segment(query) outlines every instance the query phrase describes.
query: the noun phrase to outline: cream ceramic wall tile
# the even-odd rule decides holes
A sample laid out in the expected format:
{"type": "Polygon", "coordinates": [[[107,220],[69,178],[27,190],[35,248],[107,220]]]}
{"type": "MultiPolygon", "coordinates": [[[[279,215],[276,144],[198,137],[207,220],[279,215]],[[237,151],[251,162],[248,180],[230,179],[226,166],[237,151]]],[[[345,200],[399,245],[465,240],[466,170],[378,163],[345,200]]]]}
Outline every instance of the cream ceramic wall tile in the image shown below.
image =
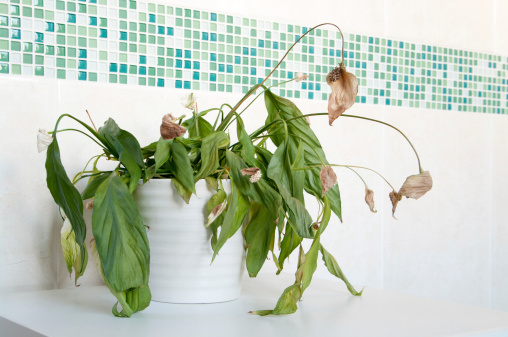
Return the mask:
{"type": "Polygon", "coordinates": [[[494,6],[494,0],[477,1],[473,0],[453,0],[448,1],[432,0],[427,1],[409,0],[386,0],[385,37],[454,48],[465,48],[469,50],[492,52],[494,45],[494,27],[492,17],[494,6]]]}
{"type": "MultiPolygon", "coordinates": [[[[490,269],[489,264],[489,225],[491,198],[490,121],[485,115],[408,109],[389,109],[385,119],[403,130],[410,138],[421,156],[423,169],[431,172],[434,182],[433,189],[417,201],[405,198],[399,203],[396,214],[399,220],[391,219],[390,206],[385,203],[384,264],[384,288],[388,289],[486,307],[489,306],[490,269]]],[[[415,158],[409,147],[398,134],[386,132],[385,171],[397,190],[402,184],[405,176],[418,173],[415,158]]]]}
{"type": "Polygon", "coordinates": [[[508,139],[507,135],[508,125],[508,120],[507,116],[492,116],[492,219],[492,309],[508,311],[508,215],[508,196],[506,192],[508,185],[508,177],[506,173],[508,170],[508,139]]]}
{"type": "Polygon", "coordinates": [[[57,215],[51,196],[46,186],[44,165],[46,157],[44,153],[38,153],[36,140],[38,129],[44,127],[46,120],[53,119],[57,112],[57,101],[56,86],[50,81],[23,79],[10,79],[0,78],[0,100],[2,107],[0,122],[2,126],[0,154],[0,198],[1,202],[0,231],[0,291],[16,291],[54,288],[56,284],[55,241],[51,239],[55,233],[60,231],[56,223],[57,215]]]}
{"type": "Polygon", "coordinates": [[[494,19],[493,19],[495,26],[494,30],[495,44],[495,48],[496,52],[501,54],[508,57],[508,40],[506,37],[506,33],[508,30],[508,22],[506,19],[506,13],[508,13],[508,1],[502,0],[494,0],[494,19]]]}

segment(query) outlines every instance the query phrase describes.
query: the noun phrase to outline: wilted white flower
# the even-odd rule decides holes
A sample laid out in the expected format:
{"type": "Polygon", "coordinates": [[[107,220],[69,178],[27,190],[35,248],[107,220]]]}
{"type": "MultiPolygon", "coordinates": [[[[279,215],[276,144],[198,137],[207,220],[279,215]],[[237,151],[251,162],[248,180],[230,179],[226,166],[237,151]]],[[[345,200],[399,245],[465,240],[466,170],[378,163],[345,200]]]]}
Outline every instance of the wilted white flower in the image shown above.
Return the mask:
{"type": "Polygon", "coordinates": [[[227,198],[225,201],[215,207],[209,215],[207,219],[207,224],[206,222],[205,227],[207,227],[215,221],[222,213],[226,208],[227,204],[227,198]]]}
{"type": "Polygon", "coordinates": [[[358,91],[358,79],[351,73],[347,72],[343,62],[340,66],[335,68],[327,75],[326,79],[332,90],[332,92],[329,98],[328,109],[329,121],[329,125],[332,125],[333,121],[339,117],[344,111],[348,109],[354,104],[358,91]]]}
{"type": "Polygon", "coordinates": [[[332,167],[328,166],[322,166],[322,168],[320,172],[320,179],[322,187],[322,196],[324,196],[337,182],[337,177],[332,167]]]}
{"type": "Polygon", "coordinates": [[[431,189],[433,184],[433,181],[429,171],[425,171],[417,175],[412,175],[408,177],[399,191],[399,194],[407,197],[408,198],[418,199],[431,189]]]}
{"type": "Polygon", "coordinates": [[[262,174],[260,169],[256,167],[253,167],[249,168],[245,168],[241,170],[242,175],[244,176],[246,175],[250,176],[250,182],[253,183],[257,182],[261,178],[262,174]]]}
{"type": "Polygon", "coordinates": [[[192,93],[190,93],[190,94],[182,96],[181,101],[182,105],[186,108],[192,110],[196,110],[196,104],[197,104],[196,100],[196,96],[192,93]]]}
{"type": "Polygon", "coordinates": [[[37,137],[37,142],[38,152],[40,153],[46,150],[53,140],[53,137],[47,133],[45,129],[39,129],[39,131],[37,137]]]}
{"type": "Polygon", "coordinates": [[[309,76],[304,73],[300,72],[299,71],[296,75],[295,80],[297,82],[299,82],[307,79],[308,77],[309,76]]]}
{"type": "Polygon", "coordinates": [[[167,114],[163,116],[162,123],[160,129],[161,137],[165,140],[169,140],[184,135],[187,130],[186,129],[186,128],[178,124],[173,122],[175,120],[173,116],[171,114],[167,114]]]}
{"type": "Polygon", "coordinates": [[[65,218],[63,225],[61,229],[61,242],[63,254],[66,262],[67,268],[70,274],[72,272],[72,268],[78,258],[80,259],[81,254],[80,253],[80,249],[75,239],[75,234],[72,228],[71,223],[69,219],[65,218]]]}

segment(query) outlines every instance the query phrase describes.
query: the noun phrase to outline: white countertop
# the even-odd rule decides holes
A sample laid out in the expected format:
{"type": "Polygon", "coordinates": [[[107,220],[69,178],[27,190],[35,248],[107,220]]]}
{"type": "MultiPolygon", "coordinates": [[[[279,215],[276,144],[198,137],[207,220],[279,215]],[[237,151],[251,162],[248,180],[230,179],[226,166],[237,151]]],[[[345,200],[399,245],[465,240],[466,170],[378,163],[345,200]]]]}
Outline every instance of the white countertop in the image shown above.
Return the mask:
{"type": "Polygon", "coordinates": [[[288,336],[322,337],[329,336],[392,336],[508,336],[508,313],[448,302],[428,299],[366,287],[362,297],[355,297],[349,294],[339,279],[335,282],[315,279],[307,290],[297,312],[293,315],[260,317],[248,314],[249,310],[272,309],[284,288],[294,281],[289,275],[274,276],[264,274],[255,279],[245,278],[241,299],[229,302],[214,304],[172,304],[152,302],[147,309],[128,318],[116,318],[110,313],[115,300],[106,287],[95,287],[6,294],[0,295],[0,336],[49,336],[77,337],[82,336],[137,336],[193,336],[220,337],[237,336],[247,337],[288,336]]]}

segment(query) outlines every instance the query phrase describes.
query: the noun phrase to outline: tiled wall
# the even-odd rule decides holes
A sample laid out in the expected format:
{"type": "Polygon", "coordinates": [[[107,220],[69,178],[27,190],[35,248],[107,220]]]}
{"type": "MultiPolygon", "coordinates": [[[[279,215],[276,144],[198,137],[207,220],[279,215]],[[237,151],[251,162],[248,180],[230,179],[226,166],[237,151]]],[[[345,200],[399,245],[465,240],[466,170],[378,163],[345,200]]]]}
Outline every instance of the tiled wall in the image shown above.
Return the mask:
{"type": "MultiPolygon", "coordinates": [[[[0,0],[0,74],[48,77],[52,78],[224,92],[246,93],[248,88],[266,76],[291,44],[310,28],[296,25],[264,21],[248,18],[137,1],[123,0],[0,0]]],[[[508,114],[508,57],[353,34],[347,32],[346,37],[346,65],[361,80],[357,102],[383,105],[504,114],[508,114]]],[[[298,70],[309,74],[309,80],[302,83],[289,83],[278,91],[284,97],[325,100],[329,91],[324,77],[340,60],[340,34],[335,30],[319,29],[309,34],[274,74],[272,83],[291,79],[298,70]]]]}
{"type": "MultiPolygon", "coordinates": [[[[291,44],[310,28],[296,25],[263,21],[255,19],[130,0],[0,0],[0,73],[27,76],[42,76],[61,79],[104,82],[211,91],[244,93],[268,74],[291,44]]],[[[360,89],[357,101],[362,103],[504,114],[508,113],[508,57],[405,42],[347,33],[345,48],[346,66],[356,73],[360,81],[360,89]]],[[[272,83],[291,79],[298,70],[310,74],[307,82],[286,84],[279,92],[284,97],[326,100],[329,89],[325,82],[325,76],[340,59],[340,33],[334,30],[320,29],[309,34],[274,74],[272,83]]]]}

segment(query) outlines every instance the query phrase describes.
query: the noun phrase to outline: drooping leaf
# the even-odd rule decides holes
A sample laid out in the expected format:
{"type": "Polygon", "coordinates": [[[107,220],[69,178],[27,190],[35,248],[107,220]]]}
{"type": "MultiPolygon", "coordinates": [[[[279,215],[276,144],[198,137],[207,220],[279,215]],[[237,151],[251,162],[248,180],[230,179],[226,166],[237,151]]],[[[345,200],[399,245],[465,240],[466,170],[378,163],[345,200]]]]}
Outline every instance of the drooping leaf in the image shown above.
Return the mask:
{"type": "Polygon", "coordinates": [[[279,208],[281,207],[282,199],[280,195],[263,179],[261,179],[255,183],[250,182],[249,176],[243,176],[240,171],[248,166],[243,162],[243,160],[231,151],[226,151],[226,160],[231,169],[230,174],[233,182],[243,194],[249,197],[254,201],[264,205],[269,210],[274,214],[278,214],[279,208]]]}
{"type": "Polygon", "coordinates": [[[223,131],[212,133],[206,137],[202,140],[201,155],[201,166],[199,171],[194,178],[195,181],[206,177],[213,173],[219,166],[219,149],[225,149],[229,144],[229,138],[223,131]]]}
{"type": "Polygon", "coordinates": [[[172,184],[174,185],[177,191],[177,192],[188,205],[192,194],[192,192],[186,189],[179,181],[175,179],[171,179],[172,184]]]}
{"type": "Polygon", "coordinates": [[[324,263],[330,273],[335,276],[344,281],[350,293],[355,296],[361,296],[363,291],[357,292],[347,279],[345,275],[342,271],[334,257],[327,251],[325,249],[321,244],[319,247],[321,252],[324,263]]]}
{"type": "Polygon", "coordinates": [[[120,129],[113,119],[109,118],[105,123],[104,126],[100,127],[98,133],[103,136],[110,145],[118,154],[117,158],[126,168],[130,175],[129,191],[132,193],[136,188],[139,180],[142,174],[141,168],[144,168],[143,158],[140,146],[135,137],[127,131],[120,129]]]}
{"type": "Polygon", "coordinates": [[[90,243],[90,247],[99,272],[105,284],[113,295],[116,297],[118,302],[113,305],[112,312],[114,316],[121,317],[130,317],[133,313],[144,310],[145,308],[149,306],[151,299],[151,294],[147,284],[141,286],[137,288],[128,290],[124,292],[119,292],[115,291],[105,276],[101,261],[98,253],[95,238],[90,243]],[[119,302],[123,309],[118,313],[117,306],[119,302]]]}
{"type": "Polygon", "coordinates": [[[234,184],[232,184],[232,191],[230,201],[222,224],[221,229],[217,243],[215,246],[213,255],[212,260],[213,261],[220,250],[227,240],[233,236],[238,230],[242,225],[244,219],[248,212],[250,203],[248,199],[238,191],[234,184]]]}
{"type": "Polygon", "coordinates": [[[251,139],[247,133],[245,129],[243,121],[239,115],[236,119],[237,127],[237,136],[241,146],[241,157],[244,161],[248,163],[249,166],[254,167],[259,167],[258,163],[254,156],[255,152],[255,149],[251,139]]]}
{"type": "Polygon", "coordinates": [[[170,167],[175,179],[180,183],[185,190],[191,193],[195,193],[194,172],[190,162],[189,156],[187,151],[184,145],[178,142],[174,142],[172,146],[172,153],[170,161],[170,167]]]}
{"type": "Polygon", "coordinates": [[[95,196],[92,223],[93,232],[105,277],[115,292],[124,292],[148,284],[150,255],[147,237],[143,221],[133,198],[126,185],[114,171],[108,179],[99,187],[95,196]]]}
{"type": "Polygon", "coordinates": [[[314,239],[310,249],[305,255],[305,262],[300,266],[302,273],[302,286],[301,293],[303,293],[310,284],[314,273],[317,268],[317,262],[318,258],[319,246],[320,237],[319,236],[314,239]]]}
{"type": "Polygon", "coordinates": [[[245,239],[248,247],[246,259],[246,266],[250,277],[256,277],[259,271],[263,265],[267,257],[270,248],[270,244],[275,233],[277,213],[272,212],[262,204],[253,204],[252,207],[253,211],[249,215],[249,223],[246,228],[245,233],[245,239]]]}
{"type": "Polygon", "coordinates": [[[282,142],[274,153],[267,170],[268,177],[272,179],[277,185],[279,192],[287,206],[290,217],[290,224],[300,237],[305,238],[312,238],[313,236],[312,232],[310,229],[312,222],[312,218],[301,201],[293,197],[290,191],[293,191],[293,180],[291,174],[291,167],[290,156],[285,142],[282,142]]]}
{"type": "Polygon", "coordinates": [[[154,171],[156,171],[165,163],[169,160],[171,153],[171,147],[173,143],[173,140],[165,140],[161,137],[157,143],[155,154],[154,152],[155,167],[154,171]]]}
{"type": "Polygon", "coordinates": [[[301,296],[301,292],[300,285],[294,284],[284,290],[283,294],[282,294],[277,303],[275,308],[272,310],[266,310],[254,311],[250,313],[255,314],[262,316],[273,314],[274,315],[278,315],[291,314],[297,311],[298,307],[297,308],[297,303],[301,296]]]}
{"type": "Polygon", "coordinates": [[[279,254],[278,263],[282,270],[285,261],[290,255],[299,245],[302,241],[302,238],[298,236],[290,226],[286,226],[286,230],[285,235],[281,243],[281,250],[279,254]]]}
{"type": "MultiPolygon", "coordinates": [[[[326,156],[318,139],[304,118],[296,118],[287,122],[287,126],[290,142],[288,146],[297,148],[298,141],[302,141],[304,148],[305,164],[320,162],[320,158],[327,164],[326,156]]],[[[268,113],[266,124],[278,119],[288,120],[294,117],[302,116],[302,114],[295,104],[289,100],[276,95],[269,90],[264,93],[265,103],[268,113]]],[[[322,190],[319,175],[319,170],[305,170],[305,190],[309,193],[321,198],[322,190]]],[[[341,203],[339,189],[335,184],[327,193],[333,212],[342,220],[341,209],[341,203]]],[[[274,135],[271,138],[275,145],[279,146],[285,138],[279,135],[274,135]]],[[[281,133],[282,124],[280,123],[271,128],[272,134],[281,133]]]]}
{"type": "Polygon", "coordinates": [[[93,180],[90,180],[85,188],[81,194],[81,198],[84,200],[92,198],[95,194],[98,188],[104,181],[108,179],[111,173],[112,172],[104,172],[100,174],[93,177],[93,180]]]}
{"type": "Polygon", "coordinates": [[[61,208],[70,222],[75,236],[75,240],[80,249],[81,264],[85,266],[85,249],[84,242],[86,234],[86,225],[83,216],[83,202],[79,193],[69,179],[61,162],[59,146],[55,135],[53,141],[47,149],[47,156],[45,165],[47,174],[47,185],[54,200],[61,208]]]}

